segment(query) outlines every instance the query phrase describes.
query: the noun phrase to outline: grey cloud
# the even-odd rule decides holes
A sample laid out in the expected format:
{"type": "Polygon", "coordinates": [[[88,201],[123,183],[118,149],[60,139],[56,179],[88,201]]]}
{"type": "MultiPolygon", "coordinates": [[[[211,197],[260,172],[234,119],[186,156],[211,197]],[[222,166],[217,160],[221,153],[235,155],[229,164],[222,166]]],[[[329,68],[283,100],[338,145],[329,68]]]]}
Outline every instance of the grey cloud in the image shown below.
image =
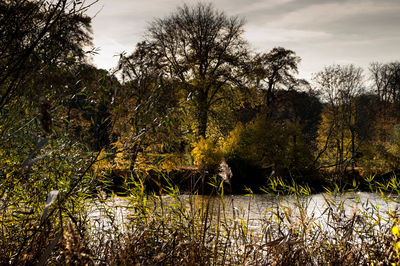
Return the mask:
{"type": "Polygon", "coordinates": [[[373,14],[365,16],[360,15],[332,22],[324,25],[324,28],[337,35],[343,38],[350,37],[354,37],[361,40],[365,39],[390,37],[394,35],[398,35],[400,23],[400,17],[398,11],[393,11],[383,14],[373,14]]]}
{"type": "MultiPolygon", "coordinates": [[[[237,15],[246,18],[246,33],[249,43],[261,51],[267,51],[276,46],[282,46],[295,51],[303,58],[301,67],[303,76],[308,77],[310,73],[318,71],[325,65],[333,63],[350,62],[366,67],[369,62],[383,60],[391,60],[400,59],[398,52],[400,37],[397,32],[400,25],[400,0],[246,0],[216,0],[212,2],[216,8],[223,11],[228,15],[237,15]]],[[[101,67],[109,68],[115,65],[117,60],[113,55],[124,50],[131,52],[137,42],[143,39],[143,34],[148,24],[155,18],[167,16],[186,1],[189,5],[199,2],[196,0],[102,0],[99,6],[104,5],[103,9],[93,21],[95,44],[103,49],[95,61],[101,67]]]]}

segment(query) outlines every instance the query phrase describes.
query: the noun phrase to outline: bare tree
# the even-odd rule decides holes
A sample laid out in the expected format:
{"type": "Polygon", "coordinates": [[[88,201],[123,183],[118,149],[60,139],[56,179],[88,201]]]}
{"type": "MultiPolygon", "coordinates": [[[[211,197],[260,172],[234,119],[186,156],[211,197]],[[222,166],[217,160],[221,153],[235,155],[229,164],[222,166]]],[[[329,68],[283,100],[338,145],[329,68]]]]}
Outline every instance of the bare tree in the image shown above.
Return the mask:
{"type": "Polygon", "coordinates": [[[356,148],[356,139],[357,135],[355,113],[355,97],[362,93],[364,86],[364,82],[362,69],[351,65],[344,66],[334,65],[326,68],[315,75],[314,80],[318,88],[327,102],[325,113],[329,118],[325,121],[330,125],[322,125],[328,128],[329,133],[326,137],[324,148],[325,150],[327,143],[332,142],[336,147],[336,157],[334,165],[336,169],[341,171],[346,169],[346,166],[350,163],[354,166],[354,157],[359,144],[356,148]]]}
{"type": "Polygon", "coordinates": [[[373,88],[378,97],[380,102],[382,105],[382,111],[385,117],[389,114],[394,115],[392,114],[398,115],[398,106],[400,102],[400,62],[393,62],[384,64],[375,62],[371,64],[369,69],[371,74],[370,78],[373,84],[373,88]]]}

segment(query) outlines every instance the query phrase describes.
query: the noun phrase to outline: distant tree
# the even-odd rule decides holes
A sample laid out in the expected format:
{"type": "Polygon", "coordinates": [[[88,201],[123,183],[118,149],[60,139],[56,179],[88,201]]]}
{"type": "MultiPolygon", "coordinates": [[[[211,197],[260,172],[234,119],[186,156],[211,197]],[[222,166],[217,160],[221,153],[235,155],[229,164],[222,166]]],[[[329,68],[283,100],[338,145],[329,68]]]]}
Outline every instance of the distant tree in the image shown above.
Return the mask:
{"type": "Polygon", "coordinates": [[[372,88],[377,97],[377,101],[375,102],[374,107],[376,114],[379,119],[377,119],[375,124],[376,134],[376,141],[380,143],[381,145],[386,146],[392,137],[393,135],[393,126],[399,122],[400,118],[400,62],[385,63],[387,64],[377,63],[372,63],[369,68],[370,72],[370,79],[372,82],[372,88]]]}
{"type": "Polygon", "coordinates": [[[91,150],[100,150],[104,147],[108,147],[111,142],[112,121],[111,115],[115,102],[116,95],[120,90],[121,85],[117,78],[106,71],[87,64],[77,64],[76,66],[70,67],[68,71],[64,71],[59,77],[62,80],[64,91],[58,95],[57,103],[58,107],[54,112],[54,124],[58,126],[70,134],[70,136],[81,141],[89,146],[91,150]]]}
{"type": "Polygon", "coordinates": [[[331,162],[332,166],[335,166],[338,171],[344,171],[347,165],[354,165],[354,158],[356,151],[359,146],[357,137],[355,114],[355,100],[356,96],[360,95],[364,87],[364,82],[361,68],[358,68],[352,65],[342,66],[338,65],[334,65],[325,68],[324,70],[316,74],[314,80],[318,88],[321,92],[326,102],[325,108],[323,112],[323,117],[319,132],[319,142],[321,152],[325,152],[328,148],[335,158],[333,163],[331,162]]]}
{"type": "Polygon", "coordinates": [[[271,116],[278,121],[289,121],[300,126],[303,133],[309,143],[313,142],[317,136],[317,131],[321,118],[321,114],[323,106],[318,97],[317,93],[310,90],[308,91],[299,91],[292,89],[288,90],[279,90],[275,92],[276,99],[274,105],[274,112],[271,116]]]}
{"type": "Polygon", "coordinates": [[[255,62],[255,67],[254,71],[260,88],[264,93],[265,97],[265,103],[268,108],[271,104],[274,97],[274,94],[277,90],[288,89],[292,88],[298,85],[301,81],[296,79],[293,75],[298,73],[298,65],[300,62],[300,57],[296,56],[295,52],[281,47],[277,47],[265,54],[257,55],[254,60],[255,62]]]}
{"type": "Polygon", "coordinates": [[[197,126],[198,135],[205,137],[209,120],[210,110],[222,101],[229,99],[234,91],[245,86],[246,81],[245,76],[249,69],[246,64],[248,61],[247,44],[243,37],[243,21],[236,17],[228,17],[223,13],[215,10],[211,4],[200,3],[192,7],[185,5],[167,18],[155,20],[148,30],[148,43],[152,48],[157,61],[157,66],[172,80],[180,83],[180,87],[185,93],[185,98],[192,104],[188,105],[194,109],[197,126]]]}
{"type": "MultiPolygon", "coordinates": [[[[229,164],[236,168],[236,163],[245,163],[245,168],[243,172],[252,172],[248,168],[254,167],[266,170],[269,170],[269,175],[273,169],[277,175],[297,177],[309,170],[313,163],[313,158],[310,147],[305,139],[298,124],[287,121],[283,124],[272,120],[264,115],[260,115],[244,126],[240,123],[231,132],[222,145],[222,149],[229,164]]],[[[255,178],[260,178],[265,182],[266,174],[255,178]]],[[[236,176],[237,180],[245,176],[236,176]]]]}
{"type": "Polygon", "coordinates": [[[358,135],[360,139],[370,142],[375,141],[375,143],[378,139],[376,135],[376,124],[380,122],[378,121],[380,118],[378,110],[380,109],[380,105],[379,100],[376,94],[370,93],[363,93],[356,96],[354,100],[355,100],[355,128],[358,135]]]}
{"type": "Polygon", "coordinates": [[[376,63],[371,63],[370,68],[371,78],[375,92],[378,96],[381,101],[387,103],[393,103],[397,104],[400,103],[400,62],[396,61],[397,62],[386,63],[388,64],[376,63]]]}

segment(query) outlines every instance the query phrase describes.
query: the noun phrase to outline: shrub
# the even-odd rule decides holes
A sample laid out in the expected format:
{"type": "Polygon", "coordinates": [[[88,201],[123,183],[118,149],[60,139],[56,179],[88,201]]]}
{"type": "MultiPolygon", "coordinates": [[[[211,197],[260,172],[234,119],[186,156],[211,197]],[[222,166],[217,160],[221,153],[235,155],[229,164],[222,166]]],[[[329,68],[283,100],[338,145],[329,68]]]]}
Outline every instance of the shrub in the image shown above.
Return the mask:
{"type": "Polygon", "coordinates": [[[194,163],[202,169],[210,172],[211,173],[216,173],[218,170],[220,164],[223,157],[223,154],[218,144],[214,140],[210,139],[204,139],[201,135],[199,141],[193,143],[193,149],[191,153],[194,159],[194,163]]]}
{"type": "Polygon", "coordinates": [[[302,175],[302,172],[309,169],[312,165],[313,159],[309,146],[306,142],[300,128],[297,124],[286,123],[282,124],[274,122],[267,118],[263,117],[259,117],[244,126],[239,123],[230,133],[228,137],[223,143],[222,148],[225,157],[230,161],[241,161],[253,165],[262,169],[274,169],[279,175],[302,175]]]}

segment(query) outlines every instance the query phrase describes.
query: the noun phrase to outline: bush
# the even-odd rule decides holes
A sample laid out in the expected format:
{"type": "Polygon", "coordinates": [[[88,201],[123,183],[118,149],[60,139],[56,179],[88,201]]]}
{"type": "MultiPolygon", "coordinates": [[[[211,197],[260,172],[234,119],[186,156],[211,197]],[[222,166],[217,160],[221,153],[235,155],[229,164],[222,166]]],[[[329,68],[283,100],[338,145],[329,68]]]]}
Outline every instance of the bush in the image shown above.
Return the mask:
{"type": "Polygon", "coordinates": [[[210,172],[211,173],[217,173],[220,164],[223,157],[223,154],[219,146],[216,142],[211,139],[204,139],[201,135],[199,141],[192,143],[193,149],[191,153],[194,159],[194,163],[202,169],[210,172]]]}
{"type": "MultiPolygon", "coordinates": [[[[278,175],[289,176],[302,176],[306,173],[309,173],[312,168],[313,158],[309,146],[305,140],[300,127],[296,124],[287,123],[283,124],[276,123],[265,117],[259,117],[244,126],[239,123],[230,133],[230,134],[223,144],[222,149],[227,160],[231,162],[235,162],[241,165],[239,168],[246,168],[245,164],[262,169],[271,171],[274,170],[278,175]]],[[[231,165],[234,169],[236,166],[231,165]]]]}

